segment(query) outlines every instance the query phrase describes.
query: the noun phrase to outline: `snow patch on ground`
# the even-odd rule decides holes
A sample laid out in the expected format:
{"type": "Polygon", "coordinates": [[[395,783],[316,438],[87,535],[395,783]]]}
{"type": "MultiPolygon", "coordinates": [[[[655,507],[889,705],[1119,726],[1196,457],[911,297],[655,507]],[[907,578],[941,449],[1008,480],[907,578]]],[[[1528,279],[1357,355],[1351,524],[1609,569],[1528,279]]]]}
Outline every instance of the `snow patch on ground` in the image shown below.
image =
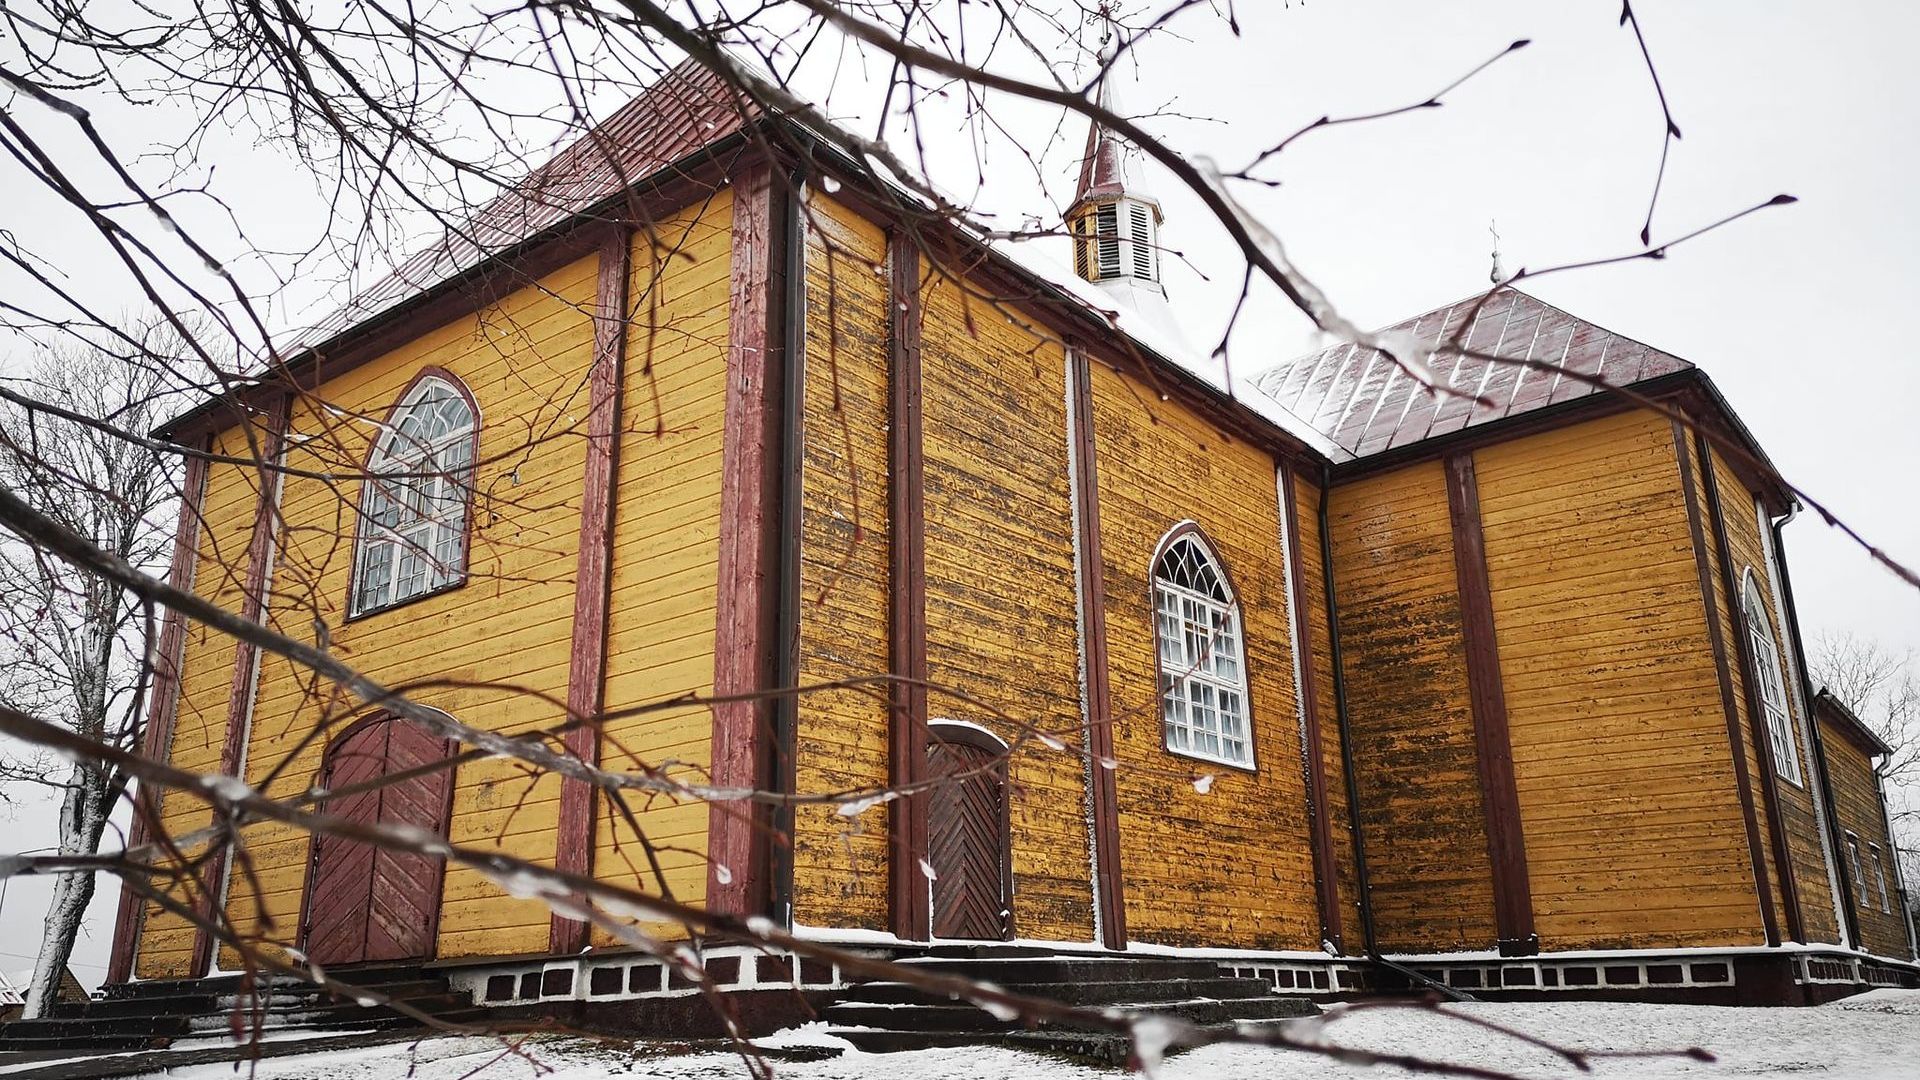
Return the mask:
{"type": "MultiPolygon", "coordinates": [[[[1476,1003],[1434,1009],[1367,1007],[1330,1010],[1323,1020],[1298,1022],[1330,1045],[1433,1058],[1539,1078],[1580,1075],[1573,1067],[1546,1050],[1459,1019],[1473,1017],[1581,1050],[1637,1053],[1703,1047],[1718,1056],[1714,1063],[1673,1057],[1595,1058],[1592,1077],[1660,1080],[1723,1077],[1799,1076],[1829,1080],[1913,1080],[1920,1075],[1920,991],[1881,990],[1818,1008],[1774,1009],[1578,1002],[1476,1003]]],[[[601,1080],[738,1080],[751,1074],[733,1053],[559,1039],[527,1042],[516,1051],[497,1038],[451,1037],[344,1052],[263,1060],[254,1071],[258,1080],[601,1080]]],[[[816,1023],[759,1041],[777,1055],[820,1046],[847,1050],[828,1060],[771,1060],[776,1077],[798,1080],[1093,1080],[1123,1075],[1011,1049],[979,1047],[870,1056],[850,1049],[816,1023]]],[[[1173,1057],[1158,1072],[1162,1080],[1278,1080],[1409,1076],[1405,1070],[1340,1064],[1306,1052],[1220,1045],[1173,1057]]],[[[232,1080],[233,1065],[170,1069],[167,1080],[232,1080]]]]}

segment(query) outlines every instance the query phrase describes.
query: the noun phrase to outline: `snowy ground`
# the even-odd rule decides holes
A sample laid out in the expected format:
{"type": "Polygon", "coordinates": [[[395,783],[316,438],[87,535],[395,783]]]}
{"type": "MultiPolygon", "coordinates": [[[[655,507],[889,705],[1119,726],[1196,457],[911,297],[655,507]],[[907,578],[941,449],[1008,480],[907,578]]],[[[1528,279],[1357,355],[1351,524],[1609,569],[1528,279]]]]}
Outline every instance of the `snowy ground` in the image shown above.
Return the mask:
{"type": "MultiPolygon", "coordinates": [[[[1880,991],[1826,1006],[1801,1010],[1595,1003],[1475,1004],[1447,1008],[1587,1051],[1656,1051],[1703,1047],[1719,1057],[1714,1063],[1672,1057],[1595,1059],[1592,1076],[1641,1078],[1789,1076],[1859,1080],[1920,1080],[1920,991],[1880,991]]],[[[726,1053],[693,1053],[555,1040],[529,1043],[527,1058],[504,1052],[500,1041],[478,1038],[445,1038],[359,1051],[265,1060],[257,1065],[257,1080],[596,1080],[604,1076],[640,1080],[733,1080],[750,1075],[740,1058],[726,1053]]],[[[1576,1069],[1537,1047],[1429,1011],[1373,1008],[1331,1016],[1319,1029],[1328,1043],[1394,1053],[1411,1053],[1532,1078],[1580,1075],[1576,1069]]],[[[1117,1074],[1007,1049],[971,1048],[882,1055],[849,1052],[830,1060],[771,1062],[780,1080],[1011,1080],[1110,1080],[1117,1074]]],[[[1158,1072],[1164,1080],[1237,1080],[1410,1075],[1397,1068],[1359,1068],[1303,1052],[1241,1047],[1213,1047],[1172,1058],[1158,1072]]],[[[764,1040],[770,1046],[839,1046],[815,1029],[801,1029],[764,1040]]],[[[170,1070],[167,1080],[232,1080],[233,1065],[170,1070]]]]}

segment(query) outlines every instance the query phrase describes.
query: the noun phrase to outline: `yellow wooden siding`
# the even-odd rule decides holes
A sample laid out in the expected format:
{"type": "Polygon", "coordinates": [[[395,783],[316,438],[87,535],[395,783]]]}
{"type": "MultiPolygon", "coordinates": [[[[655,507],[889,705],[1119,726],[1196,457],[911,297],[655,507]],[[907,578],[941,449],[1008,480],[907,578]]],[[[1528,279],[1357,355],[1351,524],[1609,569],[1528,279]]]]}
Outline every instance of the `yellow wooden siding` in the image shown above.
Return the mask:
{"type": "Polygon", "coordinates": [[[1304,950],[1318,947],[1320,931],[1308,821],[1279,498],[1272,456],[1247,442],[1228,437],[1183,406],[1161,400],[1141,381],[1095,363],[1091,375],[1105,592],[1121,855],[1128,935],[1137,942],[1304,950]],[[1164,533],[1187,518],[1199,523],[1221,561],[1240,604],[1256,769],[1249,771],[1177,755],[1165,748],[1156,674],[1152,560],[1164,533]]]}
{"type": "Polygon", "coordinates": [[[1300,570],[1294,597],[1307,617],[1309,645],[1305,663],[1311,671],[1322,736],[1323,763],[1326,773],[1326,807],[1337,877],[1345,952],[1358,953],[1365,945],[1359,906],[1359,887],[1341,731],[1335,687],[1319,511],[1322,489],[1304,476],[1294,477],[1295,531],[1300,554],[1300,570]]]}
{"type": "MultiPolygon", "coordinates": [[[[248,547],[258,504],[260,471],[241,465],[214,463],[209,466],[197,546],[194,593],[232,611],[242,608],[248,561],[248,547]]],[[[169,750],[171,760],[182,768],[211,772],[219,768],[225,736],[235,649],[234,640],[196,623],[189,623],[184,647],[175,727],[169,750]]],[[[177,977],[189,974],[194,933],[191,923],[150,902],[146,906],[135,971],[139,978],[177,977]]],[[[211,824],[211,815],[203,801],[176,790],[161,793],[161,823],[165,835],[180,837],[211,824]]],[[[252,432],[253,443],[239,426],[221,433],[211,445],[216,454],[249,458],[267,438],[263,425],[252,432]]],[[[153,883],[177,901],[191,905],[200,893],[160,876],[153,883]]]]}
{"type": "Polygon", "coordinates": [[[1375,923],[1381,948],[1400,951],[1485,949],[1495,943],[1491,877],[1467,679],[1444,466],[1435,460],[1334,488],[1330,516],[1343,660],[1375,923]]]}
{"type": "Polygon", "coordinates": [[[926,290],[922,338],[928,667],[931,717],[979,722],[1014,744],[1009,766],[1015,934],[1025,938],[1087,941],[1093,933],[1083,757],[1052,749],[1016,724],[1077,745],[1081,729],[1075,575],[1064,393],[1065,355],[1057,345],[1038,340],[990,304],[937,275],[926,290]]]}
{"type": "MultiPolygon", "coordinates": [[[[273,571],[269,626],[308,641],[325,625],[330,648],[371,677],[394,686],[436,679],[410,695],[478,727],[512,731],[555,725],[562,720],[569,652],[596,261],[588,257],[474,315],[453,321],[322,386],[294,406],[287,463],[295,470],[359,470],[375,425],[424,366],[440,366],[463,380],[479,404],[482,422],[467,584],[457,589],[349,622],[345,615],[360,483],[288,477],[281,499],[282,527],[273,571]]],[[[351,718],[353,706],[285,660],[262,657],[245,776],[273,796],[290,796],[314,781],[327,737],[351,718]]],[[[504,762],[483,760],[457,770],[450,839],[544,861],[552,857],[557,779],[528,780],[522,769],[504,762]]],[[[514,900],[470,870],[449,867],[440,924],[442,956],[538,950],[545,946],[547,914],[538,901],[514,900]]],[[[235,874],[226,907],[237,929],[279,942],[292,942],[300,913],[308,845],[285,831],[260,826],[247,833],[250,875],[235,874]]],[[[223,948],[222,964],[238,961],[223,948]]]]}
{"type": "MultiPolygon", "coordinates": [[[[1822,741],[1826,755],[1839,828],[1857,837],[1862,884],[1855,884],[1844,899],[1853,909],[1860,933],[1856,947],[1882,957],[1905,958],[1912,955],[1906,928],[1903,924],[1893,849],[1887,833],[1884,811],[1869,757],[1834,726],[1822,720],[1822,741]],[[1872,844],[1880,849],[1891,913],[1883,910],[1868,845],[1872,844]],[[1859,902],[1863,892],[1867,902],[1859,902]]],[[[1849,858],[1844,849],[1838,857],[1849,858]]]]}
{"type": "MultiPolygon", "coordinates": [[[[1725,647],[1725,654],[1755,818],[1759,828],[1759,840],[1774,922],[1784,938],[1786,931],[1785,909],[1780,884],[1781,879],[1770,838],[1761,777],[1762,763],[1746,704],[1743,673],[1740,662],[1741,635],[1745,634],[1739,599],[1728,592],[1713,528],[1711,505],[1707,500],[1707,467],[1698,451],[1698,442],[1689,431],[1687,440],[1703,533],[1703,541],[1725,647]]],[[[1723,475],[1718,477],[1722,499],[1731,493],[1738,499],[1739,485],[1728,486],[1723,475]]],[[[1751,943],[1759,943],[1758,914],[1751,943]]],[[[1729,800],[1728,805],[1738,809],[1738,798],[1729,800]]]]}
{"type": "MultiPolygon", "coordinates": [[[[611,564],[605,702],[609,714],[690,693],[710,693],[713,675],[733,198],[726,189],[635,234],[631,248],[630,308],[611,564]]],[[[669,796],[626,795],[631,821],[607,796],[597,799],[594,872],[601,880],[695,904],[705,900],[708,804],[669,796]]],[[[613,718],[603,727],[602,765],[620,771],[662,770],[671,779],[697,784],[707,780],[712,722],[710,709],[699,707],[613,718]]],[[[613,936],[596,927],[592,940],[597,946],[613,943],[613,936]]]]}
{"type": "MultiPolygon", "coordinates": [[[[1839,932],[1812,793],[1813,772],[1800,711],[1794,690],[1790,638],[1781,633],[1785,626],[1766,561],[1766,541],[1762,536],[1755,498],[1718,450],[1714,455],[1726,533],[1738,583],[1749,569],[1764,602],[1769,625],[1764,630],[1773,641],[1780,665],[1781,688],[1786,697],[1791,727],[1791,753],[1798,764],[1799,784],[1775,772],[1780,818],[1778,827],[1785,829],[1807,942],[1838,942],[1839,932]]],[[[1742,705],[1746,704],[1746,669],[1738,670],[1742,705]]],[[[1742,628],[1746,627],[1744,602],[1736,606],[1742,628]]],[[[1764,797],[1756,774],[1756,797],[1764,797]]],[[[1737,663],[1739,651],[1730,651],[1730,659],[1737,663]]],[[[1765,768],[1773,769],[1771,760],[1765,760],[1765,768]]],[[[1753,718],[1764,726],[1764,717],[1753,718]]]]}
{"type": "Polygon", "coordinates": [[[1652,412],[1635,411],[1481,449],[1474,454],[1496,633],[1537,932],[1545,949],[1745,945],[1758,941],[1757,914],[1745,840],[1670,423],[1652,412]]]}
{"type": "MultiPolygon", "coordinates": [[[[808,203],[800,647],[799,682],[805,685],[882,676],[889,670],[888,273],[886,236],[873,224],[826,197],[816,196],[808,203]]],[[[877,807],[847,818],[834,805],[817,803],[796,808],[794,844],[794,918],[805,925],[884,930],[888,924],[887,808],[877,807]]],[[[795,761],[797,791],[812,795],[879,789],[888,785],[888,689],[882,685],[811,692],[799,700],[795,761]]]]}

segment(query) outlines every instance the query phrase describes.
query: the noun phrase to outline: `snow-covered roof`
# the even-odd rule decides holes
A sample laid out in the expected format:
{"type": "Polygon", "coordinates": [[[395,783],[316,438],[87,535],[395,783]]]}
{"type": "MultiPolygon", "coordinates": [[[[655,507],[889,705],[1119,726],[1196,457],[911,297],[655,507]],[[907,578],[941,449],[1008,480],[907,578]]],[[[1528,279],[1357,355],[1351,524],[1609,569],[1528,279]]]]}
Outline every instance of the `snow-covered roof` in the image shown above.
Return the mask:
{"type": "Polygon", "coordinates": [[[1468,351],[1543,362],[1615,385],[1629,385],[1694,368],[1689,362],[1579,318],[1514,288],[1501,288],[1489,298],[1475,296],[1408,319],[1374,335],[1376,339],[1413,341],[1420,348],[1408,350],[1430,358],[1426,377],[1445,391],[1436,391],[1377,348],[1344,342],[1274,367],[1257,378],[1258,387],[1352,457],[1363,457],[1604,392],[1590,380],[1515,364],[1431,352],[1456,336],[1468,351]]]}

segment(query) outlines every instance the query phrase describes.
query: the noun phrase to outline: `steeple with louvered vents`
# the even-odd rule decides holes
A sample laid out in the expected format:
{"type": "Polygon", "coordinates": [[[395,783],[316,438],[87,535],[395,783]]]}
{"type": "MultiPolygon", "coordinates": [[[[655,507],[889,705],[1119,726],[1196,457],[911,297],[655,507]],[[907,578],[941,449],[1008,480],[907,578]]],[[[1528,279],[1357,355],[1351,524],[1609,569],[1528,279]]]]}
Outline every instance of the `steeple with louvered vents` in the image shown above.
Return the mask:
{"type": "MultiPolygon", "coordinates": [[[[1158,231],[1162,218],[1160,203],[1144,191],[1137,176],[1137,150],[1097,121],[1090,126],[1074,199],[1065,216],[1068,230],[1073,239],[1075,271],[1084,280],[1100,284],[1121,283],[1130,289],[1143,286],[1162,295],[1158,231]]],[[[1117,51],[1109,21],[1099,53],[1103,73],[1096,100],[1107,111],[1117,113],[1113,66],[1117,51]]]]}

